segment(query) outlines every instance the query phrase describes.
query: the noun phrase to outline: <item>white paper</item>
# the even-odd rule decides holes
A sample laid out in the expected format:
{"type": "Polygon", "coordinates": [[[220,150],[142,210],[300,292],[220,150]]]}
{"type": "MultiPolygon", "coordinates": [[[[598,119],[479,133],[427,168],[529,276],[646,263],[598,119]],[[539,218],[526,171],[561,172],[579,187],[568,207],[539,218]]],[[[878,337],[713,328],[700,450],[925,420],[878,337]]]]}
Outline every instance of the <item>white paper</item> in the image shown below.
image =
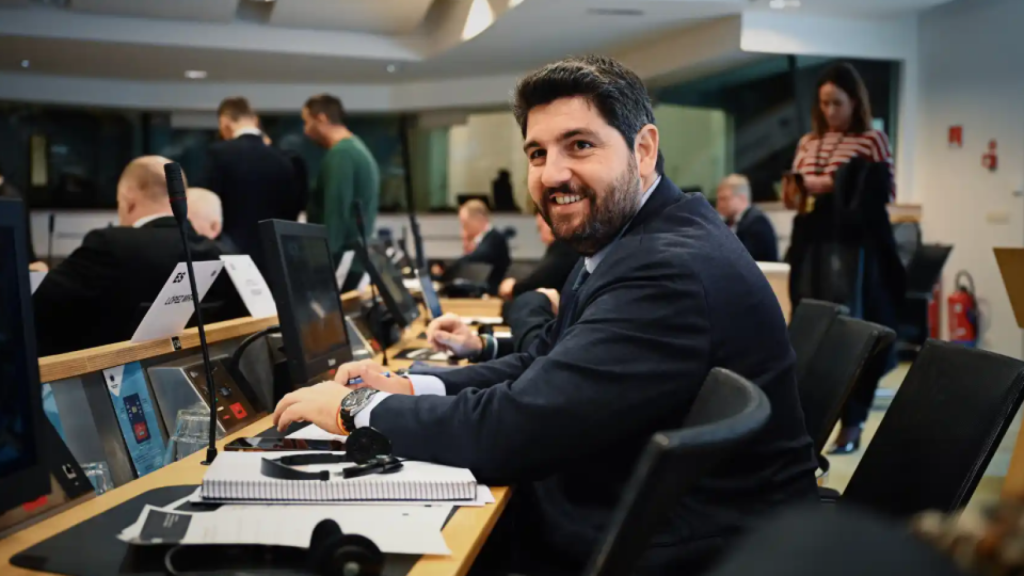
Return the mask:
{"type": "MultiPolygon", "coordinates": [[[[194,305],[192,301],[186,263],[182,262],[176,266],[132,337],[131,342],[139,342],[173,336],[182,332],[194,312],[194,305]]],[[[220,261],[193,262],[198,296],[201,302],[225,264],[220,261]]]]}
{"type": "Polygon", "coordinates": [[[410,279],[408,278],[403,278],[403,284],[406,289],[412,293],[417,293],[422,291],[422,286],[419,279],[415,278],[410,279]]]}
{"type": "Polygon", "coordinates": [[[357,291],[362,292],[366,290],[370,285],[371,279],[368,273],[364,273],[359,282],[356,288],[357,291]]]}
{"type": "Polygon", "coordinates": [[[502,324],[504,318],[500,317],[473,316],[463,318],[464,321],[469,324],[475,324],[498,325],[502,324]]]}
{"type": "Polygon", "coordinates": [[[339,291],[341,291],[343,287],[352,263],[354,255],[354,251],[350,250],[343,253],[341,260],[336,270],[335,276],[339,291]]]}
{"type": "Polygon", "coordinates": [[[33,294],[38,288],[47,274],[46,272],[29,271],[30,287],[30,293],[33,294]]]}
{"type": "Polygon", "coordinates": [[[325,431],[314,424],[311,424],[285,437],[289,439],[314,440],[335,440],[345,442],[348,437],[325,431]]]}
{"type": "Polygon", "coordinates": [[[191,544],[249,544],[278,545],[308,548],[313,530],[320,521],[327,519],[335,520],[343,533],[363,535],[373,541],[384,553],[449,555],[450,551],[441,533],[441,529],[453,506],[355,506],[321,505],[278,506],[266,505],[239,505],[223,506],[215,511],[191,513],[159,508],[147,505],[138,520],[117,536],[123,541],[139,545],[176,543],[191,544]]]}
{"type": "MultiPolygon", "coordinates": [[[[349,506],[427,506],[431,507],[440,505],[444,506],[453,505],[461,507],[482,507],[488,504],[494,504],[496,500],[490,488],[486,485],[478,484],[476,498],[471,501],[460,501],[453,504],[435,501],[362,501],[327,503],[317,503],[313,504],[298,502],[289,502],[269,503],[265,501],[223,501],[233,505],[242,505],[246,504],[283,506],[284,505],[314,505],[319,506],[326,505],[349,506]]],[[[188,501],[197,504],[212,504],[221,503],[222,501],[203,499],[200,488],[188,497],[188,501]]]]}
{"type": "Polygon", "coordinates": [[[276,305],[271,291],[262,275],[249,255],[223,255],[219,258],[224,262],[226,269],[235,287],[253,318],[264,318],[277,315],[276,305]]]}
{"type": "Polygon", "coordinates": [[[492,335],[496,338],[511,338],[512,336],[511,331],[503,330],[495,330],[492,335]]]}

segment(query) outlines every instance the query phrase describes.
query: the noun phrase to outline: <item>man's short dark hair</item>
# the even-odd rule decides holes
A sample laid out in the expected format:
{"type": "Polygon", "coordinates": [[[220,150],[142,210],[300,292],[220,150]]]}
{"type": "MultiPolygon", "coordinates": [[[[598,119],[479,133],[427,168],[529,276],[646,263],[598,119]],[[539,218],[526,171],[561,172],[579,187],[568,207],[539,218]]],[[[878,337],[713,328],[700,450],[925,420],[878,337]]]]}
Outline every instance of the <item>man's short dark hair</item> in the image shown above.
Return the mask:
{"type": "Polygon", "coordinates": [[[217,112],[218,116],[226,116],[232,121],[237,121],[244,117],[254,117],[255,113],[246,98],[238,96],[234,97],[225,98],[220,104],[217,112]]]}
{"type": "Polygon", "coordinates": [[[336,125],[344,125],[346,118],[344,107],[340,99],[330,94],[321,94],[310,97],[307,101],[304,106],[314,118],[322,113],[330,123],[336,125]]]}
{"type": "MultiPolygon", "coordinates": [[[[515,89],[513,104],[513,112],[524,136],[526,135],[528,114],[535,107],[545,105],[562,98],[583,97],[595,106],[605,121],[622,135],[628,147],[632,149],[636,137],[643,126],[656,123],[650,98],[643,83],[637,75],[614,59],[598,55],[588,55],[580,57],[570,57],[548,65],[520,80],[515,89]]],[[[656,170],[661,173],[663,166],[663,158],[659,150],[656,170]]]]}

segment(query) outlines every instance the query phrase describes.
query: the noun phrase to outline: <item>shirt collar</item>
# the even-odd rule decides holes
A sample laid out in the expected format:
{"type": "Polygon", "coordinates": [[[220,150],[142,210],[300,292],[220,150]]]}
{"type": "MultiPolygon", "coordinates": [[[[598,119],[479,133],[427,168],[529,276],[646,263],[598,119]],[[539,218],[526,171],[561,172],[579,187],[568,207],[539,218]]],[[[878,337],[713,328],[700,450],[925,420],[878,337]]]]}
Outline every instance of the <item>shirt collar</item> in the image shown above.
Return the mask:
{"type": "Polygon", "coordinates": [[[248,127],[239,129],[235,132],[233,138],[236,139],[244,135],[252,135],[262,137],[263,133],[260,129],[253,127],[248,127]]]}
{"type": "Polygon", "coordinates": [[[134,228],[140,228],[149,223],[158,219],[166,217],[173,217],[172,213],[168,212],[168,213],[155,214],[138,219],[132,226],[134,228]]]}
{"type": "MultiPolygon", "coordinates": [[[[611,242],[592,256],[584,258],[584,264],[588,273],[592,273],[604,258],[610,248],[619,239],[617,238],[611,242]]],[[[660,175],[646,191],[641,198],[640,203],[637,209],[637,213],[640,211],[660,182],[663,177],[660,175]]]]}
{"type": "Polygon", "coordinates": [[[479,234],[475,237],[473,241],[474,243],[474,247],[478,246],[484,237],[492,230],[493,226],[489,223],[488,226],[479,234]]]}

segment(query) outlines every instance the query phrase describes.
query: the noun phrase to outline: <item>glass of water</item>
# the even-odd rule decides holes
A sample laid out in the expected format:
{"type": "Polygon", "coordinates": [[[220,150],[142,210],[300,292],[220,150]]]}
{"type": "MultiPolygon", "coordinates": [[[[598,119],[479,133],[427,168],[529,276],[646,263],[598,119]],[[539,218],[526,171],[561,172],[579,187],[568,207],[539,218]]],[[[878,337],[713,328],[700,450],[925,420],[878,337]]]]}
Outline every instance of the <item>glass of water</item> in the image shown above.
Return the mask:
{"type": "MultiPolygon", "coordinates": [[[[175,462],[207,447],[209,438],[210,414],[209,410],[204,404],[198,403],[189,408],[179,410],[176,418],[175,427],[167,446],[164,459],[164,465],[175,462]]],[[[218,439],[222,438],[223,434],[218,427],[215,433],[218,439]]]]}
{"type": "Polygon", "coordinates": [[[94,490],[97,495],[101,495],[114,487],[110,470],[106,462],[101,461],[81,464],[83,471],[94,487],[94,490]]]}

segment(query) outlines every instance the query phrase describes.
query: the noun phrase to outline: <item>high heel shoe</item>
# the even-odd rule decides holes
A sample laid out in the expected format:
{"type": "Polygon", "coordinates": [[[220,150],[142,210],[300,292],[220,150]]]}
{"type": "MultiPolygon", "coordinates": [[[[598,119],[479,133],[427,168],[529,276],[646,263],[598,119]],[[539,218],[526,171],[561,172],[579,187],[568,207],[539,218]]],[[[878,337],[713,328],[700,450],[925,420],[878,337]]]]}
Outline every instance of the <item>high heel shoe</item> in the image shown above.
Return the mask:
{"type": "Polygon", "coordinates": [[[828,453],[830,455],[845,455],[853,453],[859,450],[862,430],[860,426],[842,428],[837,436],[835,443],[828,453]]]}

